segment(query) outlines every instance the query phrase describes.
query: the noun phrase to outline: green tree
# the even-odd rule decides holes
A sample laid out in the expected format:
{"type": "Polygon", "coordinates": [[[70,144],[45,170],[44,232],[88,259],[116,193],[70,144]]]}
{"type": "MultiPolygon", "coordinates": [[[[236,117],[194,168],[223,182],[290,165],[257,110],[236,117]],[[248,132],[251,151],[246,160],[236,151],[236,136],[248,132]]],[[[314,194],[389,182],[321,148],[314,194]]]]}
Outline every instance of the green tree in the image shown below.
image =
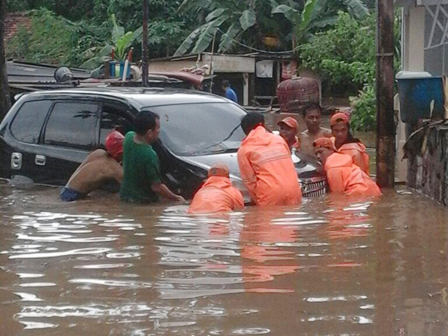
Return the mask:
{"type": "MultiPolygon", "coordinates": [[[[375,103],[376,47],[375,39],[376,25],[376,18],[372,15],[360,21],[352,17],[348,13],[340,12],[336,23],[332,29],[318,33],[307,43],[300,47],[300,55],[303,67],[309,68],[319,73],[322,77],[325,87],[335,93],[352,95],[351,104],[353,108],[352,125],[354,129],[372,130],[375,126],[376,107],[375,103]]],[[[398,72],[400,61],[400,17],[397,15],[394,26],[396,47],[395,62],[396,69],[398,72]]]]}
{"type": "Polygon", "coordinates": [[[91,0],[75,0],[77,1],[69,0],[6,0],[9,11],[12,12],[32,10],[44,8],[55,13],[56,15],[60,15],[70,20],[75,21],[88,18],[91,18],[94,13],[94,2],[91,0]]]}
{"type": "MultiPolygon", "coordinates": [[[[159,57],[171,55],[189,33],[185,27],[191,25],[194,18],[185,15],[182,11],[177,11],[182,1],[174,0],[149,0],[149,8],[150,18],[148,26],[148,42],[150,50],[150,57],[159,57]]],[[[95,4],[93,21],[97,24],[104,22],[108,22],[113,13],[119,20],[119,25],[124,27],[125,31],[134,31],[138,29],[142,26],[142,2],[133,0],[92,0],[95,4]]],[[[140,52],[140,48],[136,48],[137,57],[140,52]]]]}
{"type": "Polygon", "coordinates": [[[46,9],[30,11],[32,29],[28,29],[24,27],[20,28],[18,32],[8,43],[8,57],[14,58],[26,61],[39,63],[62,64],[72,66],[78,65],[85,61],[86,57],[84,51],[94,46],[100,45],[104,43],[105,27],[94,26],[84,21],[73,22],[69,20],[56,15],[52,12],[46,9]]]}
{"type": "Polygon", "coordinates": [[[226,1],[218,0],[214,1],[190,0],[184,0],[179,10],[188,12],[197,17],[200,26],[193,30],[175,52],[175,56],[186,54],[187,52],[198,53],[206,50],[210,45],[218,30],[225,31],[219,45],[219,51],[228,51],[233,44],[234,38],[243,33],[256,24],[255,0],[251,1],[240,1],[236,0],[226,1]]]}
{"type": "MultiPolygon", "coordinates": [[[[196,53],[207,50],[216,35],[219,40],[218,52],[228,52],[235,44],[235,40],[242,40],[251,46],[260,47],[263,35],[273,35],[277,37],[288,36],[282,39],[282,46],[290,50],[291,42],[295,45],[309,38],[311,32],[335,23],[336,10],[333,1],[321,0],[262,0],[240,1],[206,0],[185,0],[179,9],[197,17],[198,24],[176,51],[175,55],[182,55],[189,52],[196,53]],[[278,15],[283,15],[288,21],[278,20],[278,15]]],[[[358,18],[363,18],[370,14],[362,0],[336,0],[339,5],[345,8],[358,18]]]]}

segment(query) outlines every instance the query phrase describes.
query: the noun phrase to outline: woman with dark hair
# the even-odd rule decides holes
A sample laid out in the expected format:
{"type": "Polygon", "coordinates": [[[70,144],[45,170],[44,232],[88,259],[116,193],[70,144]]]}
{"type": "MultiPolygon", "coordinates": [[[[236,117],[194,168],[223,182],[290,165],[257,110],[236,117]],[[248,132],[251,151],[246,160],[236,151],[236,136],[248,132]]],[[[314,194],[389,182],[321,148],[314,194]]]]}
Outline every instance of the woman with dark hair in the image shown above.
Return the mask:
{"type": "Polygon", "coordinates": [[[361,143],[361,141],[353,136],[350,131],[350,127],[349,118],[347,114],[340,112],[335,114],[331,117],[330,122],[332,133],[334,137],[334,142],[336,150],[340,153],[350,155],[354,163],[361,168],[361,170],[368,174],[369,174],[369,156],[366,152],[366,148],[364,144],[361,143]]]}

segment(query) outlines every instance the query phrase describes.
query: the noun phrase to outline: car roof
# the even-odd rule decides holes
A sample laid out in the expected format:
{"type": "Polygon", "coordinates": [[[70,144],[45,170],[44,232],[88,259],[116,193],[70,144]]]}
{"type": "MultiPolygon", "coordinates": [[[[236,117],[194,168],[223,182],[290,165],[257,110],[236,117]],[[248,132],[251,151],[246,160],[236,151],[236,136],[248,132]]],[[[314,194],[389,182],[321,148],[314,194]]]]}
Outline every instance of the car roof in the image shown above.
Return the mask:
{"type": "Polygon", "coordinates": [[[197,103],[228,103],[228,100],[219,96],[201,91],[182,89],[152,88],[131,87],[97,87],[93,88],[78,88],[62,89],[47,91],[37,91],[25,95],[28,99],[45,97],[50,98],[56,98],[59,96],[71,96],[73,97],[80,96],[84,98],[93,97],[116,98],[132,102],[135,107],[139,108],[155,106],[171,105],[197,103]]]}

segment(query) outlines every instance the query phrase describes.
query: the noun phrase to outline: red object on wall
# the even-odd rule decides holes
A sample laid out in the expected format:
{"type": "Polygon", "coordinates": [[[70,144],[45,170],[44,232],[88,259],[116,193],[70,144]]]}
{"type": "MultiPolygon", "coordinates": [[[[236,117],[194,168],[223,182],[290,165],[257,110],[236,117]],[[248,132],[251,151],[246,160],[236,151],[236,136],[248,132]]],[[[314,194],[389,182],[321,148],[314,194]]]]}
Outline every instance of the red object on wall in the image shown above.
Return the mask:
{"type": "Polygon", "coordinates": [[[304,105],[311,103],[320,103],[320,90],[318,81],[310,78],[300,77],[287,80],[280,83],[277,88],[277,95],[280,106],[281,112],[287,112],[300,113],[304,105]]]}

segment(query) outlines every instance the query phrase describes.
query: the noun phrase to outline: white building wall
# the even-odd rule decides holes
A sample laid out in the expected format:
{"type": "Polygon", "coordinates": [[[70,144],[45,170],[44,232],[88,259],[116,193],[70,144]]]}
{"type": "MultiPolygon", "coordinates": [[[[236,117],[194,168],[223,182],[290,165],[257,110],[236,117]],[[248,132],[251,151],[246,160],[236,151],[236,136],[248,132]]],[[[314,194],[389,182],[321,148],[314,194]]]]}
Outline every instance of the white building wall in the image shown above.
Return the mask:
{"type": "Polygon", "coordinates": [[[426,12],[424,7],[403,8],[403,25],[404,23],[403,36],[403,70],[408,71],[424,71],[425,23],[425,16],[426,12]]]}

